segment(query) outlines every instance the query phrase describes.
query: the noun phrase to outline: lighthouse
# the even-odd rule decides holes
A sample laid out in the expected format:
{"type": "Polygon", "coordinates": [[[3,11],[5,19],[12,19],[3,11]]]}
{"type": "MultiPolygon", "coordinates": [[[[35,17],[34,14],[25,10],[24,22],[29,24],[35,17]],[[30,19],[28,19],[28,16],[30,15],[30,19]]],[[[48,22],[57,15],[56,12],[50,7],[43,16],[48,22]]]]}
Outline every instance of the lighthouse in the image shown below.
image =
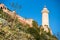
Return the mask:
{"type": "Polygon", "coordinates": [[[49,11],[46,7],[45,5],[42,11],[42,25],[44,29],[44,31],[48,32],[49,22],[49,14],[48,16],[49,12],[49,11]]]}

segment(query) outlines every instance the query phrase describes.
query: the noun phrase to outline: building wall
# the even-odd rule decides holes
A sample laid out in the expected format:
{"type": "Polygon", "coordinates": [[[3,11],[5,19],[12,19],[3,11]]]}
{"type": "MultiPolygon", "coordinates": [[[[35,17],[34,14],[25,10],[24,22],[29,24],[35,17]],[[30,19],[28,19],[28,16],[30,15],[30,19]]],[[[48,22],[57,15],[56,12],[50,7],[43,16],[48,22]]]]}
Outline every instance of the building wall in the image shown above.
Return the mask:
{"type": "Polygon", "coordinates": [[[5,4],[0,4],[0,8],[4,11],[2,12],[5,12],[11,16],[12,18],[16,18],[14,17],[18,18],[18,21],[24,24],[26,24],[30,25],[31,28],[32,26],[32,19],[26,19],[18,15],[17,16],[15,11],[12,12],[7,9],[4,5],[5,4]]]}

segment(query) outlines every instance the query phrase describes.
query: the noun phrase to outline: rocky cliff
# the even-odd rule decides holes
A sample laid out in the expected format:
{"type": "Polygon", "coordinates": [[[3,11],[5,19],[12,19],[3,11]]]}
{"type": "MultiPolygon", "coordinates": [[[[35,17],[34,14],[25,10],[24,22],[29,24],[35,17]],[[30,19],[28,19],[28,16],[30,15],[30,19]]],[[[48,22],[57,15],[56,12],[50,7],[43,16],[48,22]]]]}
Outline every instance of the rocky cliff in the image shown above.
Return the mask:
{"type": "Polygon", "coordinates": [[[37,22],[33,21],[32,26],[34,27],[31,27],[27,24],[25,25],[20,22],[19,22],[17,18],[13,18],[2,10],[1,8],[0,11],[0,40],[57,40],[57,38],[53,35],[50,34],[50,32],[46,33],[47,32],[43,31],[45,29],[41,28],[41,25],[39,29],[37,22]]]}

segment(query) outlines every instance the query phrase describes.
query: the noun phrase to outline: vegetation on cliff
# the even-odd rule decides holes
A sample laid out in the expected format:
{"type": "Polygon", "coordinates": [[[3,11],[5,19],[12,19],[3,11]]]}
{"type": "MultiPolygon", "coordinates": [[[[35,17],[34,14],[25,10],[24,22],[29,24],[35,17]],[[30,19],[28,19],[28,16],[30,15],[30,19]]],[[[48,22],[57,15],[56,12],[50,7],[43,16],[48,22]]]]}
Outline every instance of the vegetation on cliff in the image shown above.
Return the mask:
{"type": "Polygon", "coordinates": [[[57,38],[53,35],[50,34],[50,32],[46,33],[42,27],[41,29],[41,25],[39,28],[37,22],[33,21],[32,26],[33,24],[33,27],[29,27],[29,25],[27,24],[25,25],[19,22],[17,18],[16,19],[12,18],[10,17],[12,16],[10,16],[6,13],[1,10],[3,9],[0,9],[0,40],[57,40],[57,38]]]}

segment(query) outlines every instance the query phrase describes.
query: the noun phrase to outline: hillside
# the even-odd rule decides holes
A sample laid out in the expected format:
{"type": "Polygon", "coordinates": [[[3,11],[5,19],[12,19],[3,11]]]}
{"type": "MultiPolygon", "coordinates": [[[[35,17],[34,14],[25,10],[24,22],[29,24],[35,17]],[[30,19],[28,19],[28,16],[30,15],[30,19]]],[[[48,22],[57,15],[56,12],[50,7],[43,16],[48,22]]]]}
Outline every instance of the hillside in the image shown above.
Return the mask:
{"type": "MultiPolygon", "coordinates": [[[[32,25],[33,25],[33,27],[30,27],[28,24],[25,25],[20,22],[19,22],[17,18],[13,18],[9,15],[7,13],[3,12],[3,10],[2,9],[0,9],[0,40],[57,40],[57,38],[55,36],[50,34],[50,31],[48,33],[45,32],[44,29],[42,28],[42,26],[40,26],[39,28],[37,22],[36,21],[33,21],[32,25]]],[[[50,30],[50,29],[49,30],[50,30]]]]}

